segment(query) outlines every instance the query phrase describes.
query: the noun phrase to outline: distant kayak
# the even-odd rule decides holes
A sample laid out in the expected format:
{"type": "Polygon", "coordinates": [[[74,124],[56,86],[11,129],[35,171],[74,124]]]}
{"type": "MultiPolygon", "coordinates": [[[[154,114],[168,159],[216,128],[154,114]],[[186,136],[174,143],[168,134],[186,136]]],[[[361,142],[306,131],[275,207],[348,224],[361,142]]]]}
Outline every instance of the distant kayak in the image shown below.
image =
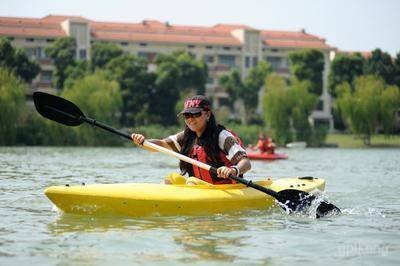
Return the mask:
{"type": "Polygon", "coordinates": [[[248,151],[247,154],[249,158],[249,159],[258,160],[272,160],[283,159],[287,159],[288,157],[288,155],[283,153],[278,153],[270,154],[266,153],[254,152],[248,151]]]}

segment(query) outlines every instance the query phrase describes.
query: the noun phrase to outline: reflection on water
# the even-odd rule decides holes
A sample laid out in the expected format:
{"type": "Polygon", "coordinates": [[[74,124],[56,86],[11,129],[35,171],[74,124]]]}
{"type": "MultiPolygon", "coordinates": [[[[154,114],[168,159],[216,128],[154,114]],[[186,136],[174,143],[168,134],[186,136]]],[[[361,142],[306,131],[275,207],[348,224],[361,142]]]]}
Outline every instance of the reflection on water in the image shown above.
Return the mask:
{"type": "MultiPolygon", "coordinates": [[[[59,215],[55,222],[49,224],[48,228],[51,233],[56,235],[60,235],[68,233],[91,232],[109,232],[134,231],[137,233],[148,231],[153,233],[158,232],[174,232],[173,237],[173,242],[183,251],[190,256],[183,260],[194,261],[217,260],[228,262],[233,261],[237,258],[234,254],[225,252],[228,247],[241,247],[249,237],[241,233],[248,231],[250,217],[254,215],[265,215],[265,211],[252,211],[250,212],[237,212],[229,214],[206,216],[157,217],[149,218],[98,217],[100,216],[92,217],[80,215],[65,214],[59,215]]],[[[273,222],[267,222],[266,225],[274,228],[273,222]]]]}

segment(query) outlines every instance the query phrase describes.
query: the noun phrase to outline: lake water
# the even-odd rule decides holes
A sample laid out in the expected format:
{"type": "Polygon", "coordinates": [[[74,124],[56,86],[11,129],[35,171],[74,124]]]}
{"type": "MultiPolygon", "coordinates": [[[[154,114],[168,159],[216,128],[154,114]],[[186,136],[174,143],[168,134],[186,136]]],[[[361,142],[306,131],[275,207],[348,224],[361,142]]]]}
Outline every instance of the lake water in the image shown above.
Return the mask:
{"type": "Polygon", "coordinates": [[[285,150],[290,159],[268,163],[262,162],[253,162],[253,169],[245,178],[256,180],[271,176],[275,178],[311,175],[327,179],[326,196],[344,211],[342,215],[319,219],[303,216],[286,215],[279,209],[245,211],[232,213],[190,217],[112,218],[60,214],[43,193],[44,188],[52,185],[75,184],[146,182],[159,183],[168,172],[177,171],[177,160],[165,155],[132,148],[72,148],[20,147],[14,148],[0,147],[0,265],[110,265],[142,264],[149,265],[181,265],[185,264],[212,265],[400,265],[400,149],[319,149],[285,150]]]}

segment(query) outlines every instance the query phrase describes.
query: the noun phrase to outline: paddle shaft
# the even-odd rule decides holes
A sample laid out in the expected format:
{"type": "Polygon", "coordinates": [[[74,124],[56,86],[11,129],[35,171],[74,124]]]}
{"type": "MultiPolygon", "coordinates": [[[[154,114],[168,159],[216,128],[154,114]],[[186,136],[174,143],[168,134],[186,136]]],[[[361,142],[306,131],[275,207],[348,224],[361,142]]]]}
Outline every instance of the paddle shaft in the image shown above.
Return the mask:
{"type": "MultiPolygon", "coordinates": [[[[211,166],[207,164],[203,163],[171,150],[161,146],[155,144],[145,140],[143,144],[144,147],[156,150],[165,154],[170,155],[181,160],[196,166],[213,173],[217,174],[217,168],[211,166]]],[[[131,140],[131,136],[127,133],[113,128],[109,126],[97,121],[94,119],[87,117],[82,116],[78,119],[91,125],[96,126],[125,138],[131,140]]],[[[267,194],[275,198],[278,198],[278,193],[274,191],[254,183],[250,180],[245,179],[240,177],[231,175],[230,178],[240,183],[258,190],[267,194]]]]}

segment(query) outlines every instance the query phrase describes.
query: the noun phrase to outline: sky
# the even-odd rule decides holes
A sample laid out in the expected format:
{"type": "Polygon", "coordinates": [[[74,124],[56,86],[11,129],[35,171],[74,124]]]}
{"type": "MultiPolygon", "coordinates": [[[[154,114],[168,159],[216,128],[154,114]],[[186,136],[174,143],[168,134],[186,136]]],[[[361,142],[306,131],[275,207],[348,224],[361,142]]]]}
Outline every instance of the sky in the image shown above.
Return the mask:
{"type": "Polygon", "coordinates": [[[376,48],[380,48],[394,56],[400,52],[400,0],[257,0],[200,0],[196,1],[188,0],[112,0],[0,0],[0,16],[40,18],[50,14],[59,15],[74,15],[97,21],[138,23],[146,19],[152,19],[167,22],[173,25],[204,26],[210,27],[218,23],[231,24],[243,24],[257,29],[299,31],[303,28],[309,33],[326,39],[327,44],[345,51],[370,51],[376,48]]]}

